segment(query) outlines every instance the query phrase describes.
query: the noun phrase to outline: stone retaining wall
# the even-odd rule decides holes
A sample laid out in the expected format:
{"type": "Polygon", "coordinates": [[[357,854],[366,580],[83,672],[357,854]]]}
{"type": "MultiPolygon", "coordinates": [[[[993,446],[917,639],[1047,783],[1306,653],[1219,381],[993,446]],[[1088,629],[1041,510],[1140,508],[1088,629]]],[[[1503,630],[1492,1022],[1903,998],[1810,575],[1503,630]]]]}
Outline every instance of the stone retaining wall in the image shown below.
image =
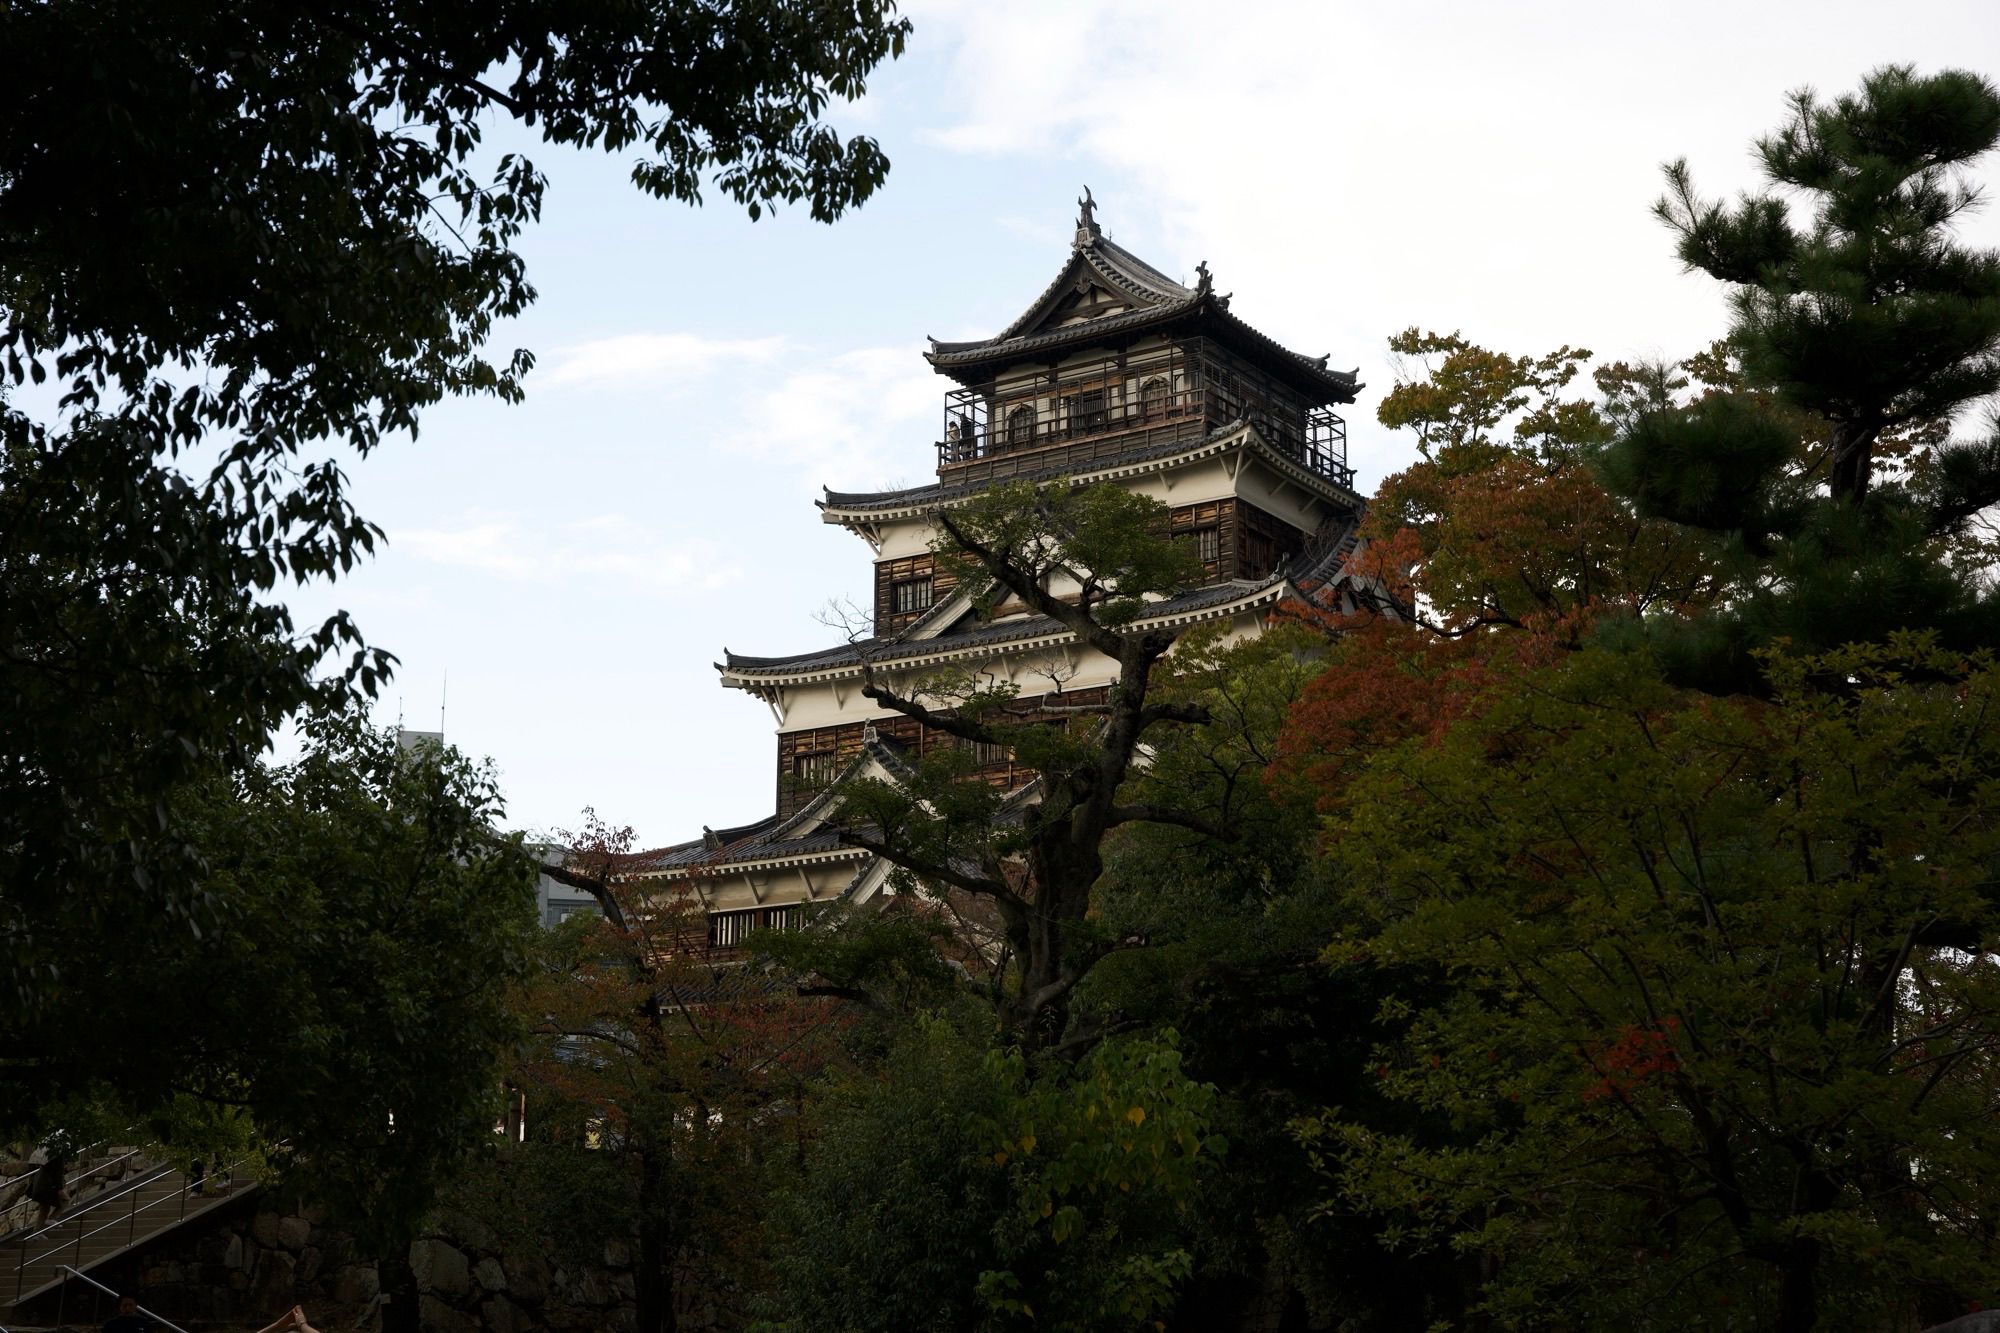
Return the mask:
{"type": "MultiPolygon", "coordinates": [[[[115,1265],[99,1278],[120,1291],[134,1290],[142,1304],[188,1327],[249,1326],[270,1320],[297,1303],[323,1331],[380,1329],[380,1277],[375,1261],[358,1253],[349,1235],[323,1224],[314,1209],[295,1215],[251,1210],[211,1216],[115,1265]]],[[[409,1257],[417,1286],[421,1326],[439,1333],[631,1333],[637,1326],[631,1247],[620,1241],[606,1243],[600,1264],[568,1265],[552,1260],[546,1252],[501,1254],[489,1230],[466,1216],[447,1216],[411,1245],[409,1257]]],[[[715,1327],[716,1311],[697,1302],[680,1315],[680,1328],[695,1330],[715,1327]]]]}

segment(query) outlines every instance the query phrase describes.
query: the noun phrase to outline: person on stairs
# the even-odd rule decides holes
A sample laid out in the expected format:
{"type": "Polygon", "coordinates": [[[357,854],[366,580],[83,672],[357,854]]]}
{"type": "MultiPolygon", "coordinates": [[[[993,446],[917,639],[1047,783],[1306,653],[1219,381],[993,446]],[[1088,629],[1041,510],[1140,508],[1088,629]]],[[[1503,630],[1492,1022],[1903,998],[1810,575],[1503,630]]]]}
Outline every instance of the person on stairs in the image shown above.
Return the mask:
{"type": "Polygon", "coordinates": [[[39,1229],[44,1226],[55,1216],[59,1216],[68,1203],[67,1177],[69,1158],[68,1146],[59,1140],[52,1140],[36,1151],[35,1157],[40,1157],[25,1195],[38,1205],[38,1216],[34,1226],[39,1229]]]}

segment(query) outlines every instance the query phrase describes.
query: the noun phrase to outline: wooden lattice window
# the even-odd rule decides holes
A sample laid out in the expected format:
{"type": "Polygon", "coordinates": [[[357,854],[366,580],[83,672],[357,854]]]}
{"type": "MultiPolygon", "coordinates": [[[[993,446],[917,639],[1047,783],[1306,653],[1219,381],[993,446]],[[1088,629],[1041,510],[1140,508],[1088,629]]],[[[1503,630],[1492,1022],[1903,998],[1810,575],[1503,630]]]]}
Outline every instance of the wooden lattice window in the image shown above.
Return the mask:
{"type": "Polygon", "coordinates": [[[1235,576],[1233,565],[1235,514],[1234,501],[1223,500],[1173,509],[1169,517],[1169,531],[1174,538],[1191,544],[1195,555],[1210,578],[1235,576]]]}
{"type": "Polygon", "coordinates": [[[875,623],[877,633],[888,633],[902,628],[920,617],[950,591],[951,581],[936,572],[934,556],[924,554],[878,563],[876,567],[875,623]]]}
{"type": "Polygon", "coordinates": [[[784,930],[796,928],[799,923],[797,904],[778,907],[758,908],[712,913],[708,915],[708,941],[711,948],[739,948],[751,931],[759,929],[784,930]]]}
{"type": "Polygon", "coordinates": [[[893,614],[902,615],[920,612],[928,608],[932,603],[933,580],[928,576],[923,578],[894,581],[891,585],[891,608],[893,614]]]}
{"type": "Polygon", "coordinates": [[[1103,429],[1108,421],[1107,392],[1101,387],[1068,395],[1064,400],[1067,431],[1073,434],[1084,433],[1103,429]]]}
{"type": "Polygon", "coordinates": [[[1305,534],[1290,524],[1250,504],[1239,501],[1235,507],[1237,526],[1240,534],[1236,576],[1242,578],[1261,578],[1273,573],[1286,556],[1295,556],[1305,545],[1305,534]]]}
{"type": "Polygon", "coordinates": [[[1143,419],[1148,422],[1159,420],[1165,415],[1168,407],[1170,391],[1165,377],[1155,376],[1144,381],[1141,387],[1140,398],[1143,419]]]}
{"type": "Polygon", "coordinates": [[[792,765],[792,775],[797,782],[804,786],[816,788],[830,784],[837,775],[839,765],[837,752],[831,749],[808,752],[794,755],[792,765]]]}
{"type": "Polygon", "coordinates": [[[1032,444],[1035,436],[1036,414],[1032,406],[1023,405],[1014,408],[1008,412],[1005,421],[1005,440],[1008,448],[1021,448],[1032,444]]]}

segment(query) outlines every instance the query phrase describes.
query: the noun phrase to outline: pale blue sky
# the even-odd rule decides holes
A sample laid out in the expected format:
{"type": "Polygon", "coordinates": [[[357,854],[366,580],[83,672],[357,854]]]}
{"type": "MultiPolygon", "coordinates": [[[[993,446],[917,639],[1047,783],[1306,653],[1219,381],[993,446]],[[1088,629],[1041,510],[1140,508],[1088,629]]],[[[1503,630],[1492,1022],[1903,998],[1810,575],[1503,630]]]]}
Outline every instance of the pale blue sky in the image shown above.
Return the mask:
{"type": "MultiPolygon", "coordinates": [[[[753,224],[719,200],[698,211],[645,199],[627,184],[628,161],[524,146],[552,178],[544,219],[522,244],[541,301],[494,341],[539,353],[526,404],[448,403],[431,412],[419,441],[396,441],[350,472],[362,510],[386,528],[390,545],[360,574],[295,599],[307,615],[342,605],[404,664],[384,699],[384,719],[432,729],[448,671],[450,740],[497,763],[517,826],[571,826],[585,804],[657,844],[761,817],[773,808],[773,719],[756,699],[719,688],[711,665],[722,653],[804,651],[836,637],[813,618],[830,599],[867,590],[870,552],[858,538],[821,524],[812,503],[823,484],[846,490],[926,480],[945,382],[921,361],[922,339],[989,335],[1017,315],[1064,262],[1080,186],[1090,184],[1112,236],[1172,276],[1206,259],[1238,315],[1296,349],[1360,371],[1370,387],[1347,416],[1364,489],[1410,456],[1372,417],[1392,374],[1383,343],[1403,326],[1456,329],[1496,349],[1541,353],[1567,341],[1611,358],[1687,354],[1723,330],[1722,300],[1711,282],[1678,273],[1667,234],[1647,217],[1662,159],[1685,154],[1711,193],[1750,184],[1749,142],[1781,119],[1785,91],[1805,83],[1836,93],[1887,60],[2000,72],[2000,5],[1981,3],[1189,4],[918,3],[910,49],[837,124],[878,137],[895,165],[877,198],[831,229],[791,214],[753,224]]],[[[2000,220],[1989,210],[1969,230],[2000,245],[2000,220]]]]}

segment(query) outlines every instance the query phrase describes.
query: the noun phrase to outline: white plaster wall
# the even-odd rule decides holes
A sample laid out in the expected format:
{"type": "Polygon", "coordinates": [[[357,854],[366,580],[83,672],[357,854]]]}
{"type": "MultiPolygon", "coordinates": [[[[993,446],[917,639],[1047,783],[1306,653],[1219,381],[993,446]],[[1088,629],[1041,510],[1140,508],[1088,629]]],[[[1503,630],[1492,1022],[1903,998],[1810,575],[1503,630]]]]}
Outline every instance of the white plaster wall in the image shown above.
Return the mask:
{"type": "MultiPolygon", "coordinates": [[[[1050,648],[1001,653],[983,659],[960,659],[948,665],[951,670],[977,670],[995,680],[1014,684],[1024,697],[1050,693],[1059,678],[1064,689],[1079,690],[1107,684],[1118,677],[1116,662],[1092,650],[1059,646],[1050,648]]],[[[861,695],[859,677],[785,686],[785,720],[773,730],[779,734],[891,717],[889,712],[861,695]]],[[[922,681],[942,668],[930,666],[911,670],[877,669],[882,681],[902,694],[917,689],[922,681]]],[[[1261,614],[1253,612],[1235,616],[1224,637],[1231,642],[1261,631],[1261,614]]]]}

